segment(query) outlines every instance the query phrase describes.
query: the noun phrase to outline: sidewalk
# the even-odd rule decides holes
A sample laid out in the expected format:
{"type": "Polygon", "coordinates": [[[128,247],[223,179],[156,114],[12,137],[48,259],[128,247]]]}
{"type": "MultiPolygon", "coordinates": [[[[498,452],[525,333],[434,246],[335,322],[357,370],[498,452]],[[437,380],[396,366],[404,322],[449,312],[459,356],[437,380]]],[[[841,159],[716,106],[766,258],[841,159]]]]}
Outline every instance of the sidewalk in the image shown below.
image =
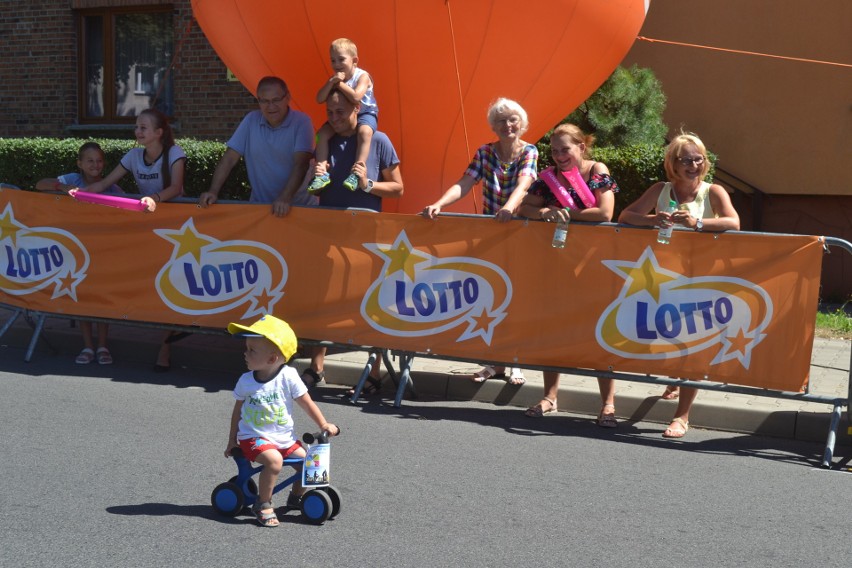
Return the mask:
{"type": "MultiPolygon", "coordinates": [[[[690,425],[698,428],[760,434],[777,437],[820,442],[825,442],[830,422],[831,405],[800,401],[701,390],[690,414],[690,425]]],[[[526,384],[515,388],[498,379],[476,384],[466,378],[481,367],[477,364],[415,357],[412,367],[414,385],[419,397],[450,400],[471,400],[488,404],[517,406],[521,410],[541,400],[543,385],[542,372],[525,370],[526,384]]],[[[172,372],[180,372],[181,367],[231,370],[236,376],[243,371],[242,342],[225,335],[195,334],[173,345],[172,372]]],[[[850,340],[818,339],[814,343],[811,366],[810,394],[847,398],[850,360],[850,340]]],[[[664,386],[618,380],[616,399],[617,415],[620,420],[660,422],[662,432],[675,411],[676,401],[661,400],[664,386]]],[[[118,365],[152,365],[162,332],[158,330],[115,324],[110,329],[110,346],[118,365]]],[[[596,378],[563,373],[558,398],[560,411],[596,416],[601,407],[596,378]]],[[[70,325],[70,320],[48,317],[42,332],[47,341],[40,341],[33,356],[33,360],[43,357],[65,357],[70,365],[82,346],[79,329],[70,325]]],[[[362,351],[328,354],[325,365],[326,380],[329,385],[355,386],[367,360],[367,354],[362,351]]],[[[22,356],[33,331],[22,315],[0,340],[0,353],[13,346],[22,356]]],[[[837,445],[850,445],[847,416],[845,408],[838,434],[837,445]]],[[[383,397],[393,399],[395,391],[391,381],[385,381],[383,397]]],[[[302,371],[308,363],[308,359],[297,359],[294,364],[302,371]]],[[[0,326],[11,313],[0,310],[0,326]]]]}

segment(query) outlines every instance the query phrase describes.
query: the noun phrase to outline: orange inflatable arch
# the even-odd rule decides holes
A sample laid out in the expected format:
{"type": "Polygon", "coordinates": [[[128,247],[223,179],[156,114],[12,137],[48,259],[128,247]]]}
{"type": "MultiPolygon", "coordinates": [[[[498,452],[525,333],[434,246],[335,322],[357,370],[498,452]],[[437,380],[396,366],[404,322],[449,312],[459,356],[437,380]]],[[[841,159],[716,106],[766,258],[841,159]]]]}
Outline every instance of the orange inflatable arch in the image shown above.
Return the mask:
{"type": "MultiPolygon", "coordinates": [[[[647,12],[647,0],[406,0],[363,0],[359,2],[327,0],[192,0],[193,13],[216,52],[247,89],[253,92],[260,77],[274,74],[287,80],[294,107],[310,115],[317,129],[325,120],[325,107],[314,102],[317,90],[330,75],[329,44],[338,37],[348,37],[358,45],[360,66],[372,74],[379,107],[379,128],[388,134],[399,153],[405,186],[404,197],[384,204],[387,211],[418,212],[460,177],[477,147],[495,138],[484,115],[489,104],[500,95],[517,100],[529,112],[530,128],[523,138],[535,142],[594,92],[620,63],[638,34],[647,12]]],[[[465,199],[452,210],[476,213],[473,200],[465,199]]]]}

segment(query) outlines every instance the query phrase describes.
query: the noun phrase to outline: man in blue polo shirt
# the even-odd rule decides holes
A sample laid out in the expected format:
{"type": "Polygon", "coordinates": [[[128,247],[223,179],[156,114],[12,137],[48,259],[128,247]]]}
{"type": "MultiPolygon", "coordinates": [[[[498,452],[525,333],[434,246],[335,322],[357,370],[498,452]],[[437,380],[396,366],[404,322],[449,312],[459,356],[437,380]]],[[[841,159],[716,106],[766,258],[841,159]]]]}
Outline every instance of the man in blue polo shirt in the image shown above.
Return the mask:
{"type": "Polygon", "coordinates": [[[289,108],[290,94],[286,84],[281,78],[269,76],[260,80],[257,89],[258,110],[250,112],[242,121],[227,144],[227,149],[215,170],[209,189],[199,196],[199,206],[206,208],[217,201],[218,195],[232,170],[238,163],[241,157],[245,157],[248,175],[251,186],[250,203],[272,204],[272,213],[279,217],[288,214],[291,204],[310,197],[297,198],[297,192],[302,184],[309,166],[313,151],[314,131],[310,119],[306,114],[289,108]]]}

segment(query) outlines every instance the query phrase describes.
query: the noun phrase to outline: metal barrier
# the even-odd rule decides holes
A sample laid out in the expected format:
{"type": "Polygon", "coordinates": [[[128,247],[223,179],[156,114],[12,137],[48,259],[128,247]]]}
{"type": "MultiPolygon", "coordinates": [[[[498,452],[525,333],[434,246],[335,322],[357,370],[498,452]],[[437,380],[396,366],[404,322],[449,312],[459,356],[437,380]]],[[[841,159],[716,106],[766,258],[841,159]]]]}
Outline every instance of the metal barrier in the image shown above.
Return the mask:
{"type": "MultiPolygon", "coordinates": [[[[693,381],[664,377],[565,367],[551,367],[521,364],[525,368],[542,371],[552,371],[592,377],[598,377],[668,386],[675,386],[763,397],[827,404],[832,406],[831,418],[821,465],[830,469],[843,409],[852,398],[852,357],[850,357],[850,372],[847,396],[842,398],[804,393],[774,390],[705,381],[693,381]]],[[[370,353],[367,362],[350,399],[354,404],[360,396],[376,358],[380,355],[387,370],[396,386],[395,407],[400,407],[407,389],[416,397],[416,392],[411,374],[412,363],[416,357],[500,365],[506,363],[499,361],[485,361],[480,358],[454,358],[432,353],[415,352],[362,345],[343,344],[314,340],[301,340],[306,344],[340,348],[351,351],[364,351],[370,353]],[[400,361],[398,374],[390,358],[391,354],[398,357],[400,361]]],[[[30,361],[47,317],[96,322],[115,323],[166,330],[217,335],[227,334],[225,330],[199,327],[109,319],[30,311],[20,307],[0,304],[4,308],[12,310],[12,314],[0,329],[0,338],[10,329],[20,315],[24,314],[34,329],[25,356],[25,361],[30,361]]],[[[852,254],[852,244],[842,239],[823,236],[826,253],[830,251],[829,247],[837,247],[852,254]]]]}

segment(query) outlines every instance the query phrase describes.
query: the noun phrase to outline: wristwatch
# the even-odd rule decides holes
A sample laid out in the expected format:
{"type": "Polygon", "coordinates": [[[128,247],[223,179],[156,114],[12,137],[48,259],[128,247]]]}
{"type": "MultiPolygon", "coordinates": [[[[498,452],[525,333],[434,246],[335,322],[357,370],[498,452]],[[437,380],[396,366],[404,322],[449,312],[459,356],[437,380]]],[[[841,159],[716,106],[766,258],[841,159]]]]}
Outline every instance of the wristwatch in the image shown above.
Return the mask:
{"type": "Polygon", "coordinates": [[[373,189],[374,185],[374,181],[368,178],[366,186],[363,190],[363,191],[367,193],[371,193],[373,189]]]}
{"type": "Polygon", "coordinates": [[[703,221],[700,217],[698,220],[697,218],[695,229],[696,231],[701,232],[703,229],[703,221]]]}

